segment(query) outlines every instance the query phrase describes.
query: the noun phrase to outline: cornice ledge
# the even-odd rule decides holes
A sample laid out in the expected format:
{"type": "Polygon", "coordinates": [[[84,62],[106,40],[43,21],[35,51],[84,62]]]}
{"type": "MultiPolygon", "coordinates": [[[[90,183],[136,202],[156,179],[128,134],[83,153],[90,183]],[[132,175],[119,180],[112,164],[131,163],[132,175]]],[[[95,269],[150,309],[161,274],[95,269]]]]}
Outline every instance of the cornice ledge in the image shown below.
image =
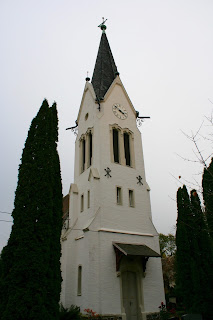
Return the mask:
{"type": "Polygon", "coordinates": [[[99,231],[97,232],[105,232],[114,233],[125,234],[134,235],[141,236],[154,237],[154,234],[145,233],[135,232],[133,231],[119,230],[105,228],[101,228],[97,230],[99,231]]]}

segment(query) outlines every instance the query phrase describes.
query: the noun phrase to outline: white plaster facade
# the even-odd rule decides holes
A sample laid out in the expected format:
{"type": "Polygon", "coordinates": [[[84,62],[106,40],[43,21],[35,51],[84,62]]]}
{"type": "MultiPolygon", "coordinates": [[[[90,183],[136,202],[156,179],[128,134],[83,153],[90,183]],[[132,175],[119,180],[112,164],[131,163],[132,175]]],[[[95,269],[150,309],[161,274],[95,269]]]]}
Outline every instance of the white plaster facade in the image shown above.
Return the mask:
{"type": "MultiPolygon", "coordinates": [[[[131,320],[141,319],[146,319],[146,313],[159,311],[158,306],[164,299],[164,293],[161,262],[160,258],[149,257],[144,273],[139,257],[123,257],[118,270],[116,272],[116,257],[112,242],[145,245],[159,253],[159,244],[158,235],[152,221],[149,191],[150,190],[146,180],[144,167],[141,134],[136,125],[136,113],[118,75],[111,85],[100,105],[99,111],[92,83],[86,82],[78,117],[78,132],[75,145],[75,167],[74,182],[70,188],[69,220],[67,220],[67,228],[62,231],[62,274],[63,278],[61,300],[64,306],[69,308],[71,304],[79,306],[83,312],[87,307],[102,315],[121,315],[123,320],[130,320],[130,317],[125,309],[124,293],[122,276],[128,271],[125,276],[135,277],[136,303],[137,313],[131,316],[131,320]],[[121,135],[126,130],[131,133],[130,144],[132,160],[132,167],[122,164],[114,163],[113,153],[112,130],[113,126],[121,128],[121,135]],[[89,128],[92,132],[92,164],[88,165],[88,159],[85,160],[87,168],[81,173],[82,154],[81,145],[81,137],[87,133],[89,128]],[[125,120],[118,119],[112,111],[112,107],[117,102],[126,109],[128,116],[125,120]],[[116,186],[121,187],[122,199],[122,205],[117,204],[116,186]],[[134,207],[129,207],[129,189],[134,191],[134,207]],[[79,265],[82,271],[81,289],[79,292],[79,265]],[[110,177],[106,175],[105,168],[111,168],[110,177]],[[140,174],[142,178],[143,185],[139,184],[137,178],[140,174]],[[81,210],[82,194],[84,203],[83,211],[81,210]],[[89,208],[88,207],[88,190],[90,195],[89,208]]],[[[122,160],[125,154],[121,154],[122,160]]]]}

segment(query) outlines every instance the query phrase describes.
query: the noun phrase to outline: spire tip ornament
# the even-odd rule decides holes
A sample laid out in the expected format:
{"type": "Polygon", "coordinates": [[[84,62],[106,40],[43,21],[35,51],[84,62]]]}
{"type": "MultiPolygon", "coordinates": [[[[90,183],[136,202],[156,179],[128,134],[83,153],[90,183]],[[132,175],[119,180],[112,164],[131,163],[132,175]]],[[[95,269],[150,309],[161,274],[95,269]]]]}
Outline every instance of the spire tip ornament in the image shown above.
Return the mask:
{"type": "Polygon", "coordinates": [[[105,23],[107,20],[106,18],[104,21],[104,17],[102,17],[103,21],[98,27],[102,30],[103,33],[105,33],[105,31],[107,28],[105,24],[105,23]]]}
{"type": "Polygon", "coordinates": [[[90,82],[90,79],[88,75],[89,72],[87,70],[87,76],[85,80],[88,82],[89,80],[90,82]]]}

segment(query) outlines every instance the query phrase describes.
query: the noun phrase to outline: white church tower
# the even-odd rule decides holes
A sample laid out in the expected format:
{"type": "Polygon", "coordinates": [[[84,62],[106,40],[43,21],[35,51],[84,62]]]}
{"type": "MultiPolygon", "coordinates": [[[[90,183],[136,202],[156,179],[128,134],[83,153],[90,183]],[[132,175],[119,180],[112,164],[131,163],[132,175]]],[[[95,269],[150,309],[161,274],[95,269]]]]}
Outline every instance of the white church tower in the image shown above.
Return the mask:
{"type": "Polygon", "coordinates": [[[71,184],[69,194],[65,199],[65,207],[67,202],[67,213],[64,217],[64,228],[62,234],[62,273],[63,281],[62,285],[61,302],[65,307],[69,307],[73,304],[79,306],[84,314],[84,309],[89,308],[108,319],[136,320],[149,319],[149,313],[158,312],[158,307],[164,299],[164,292],[158,235],[152,221],[150,202],[149,187],[146,181],[144,166],[141,136],[136,123],[138,112],[136,112],[120,79],[105,32],[106,26],[101,24],[102,34],[91,84],[87,79],[76,123],[77,135],[75,145],[75,164],[74,183],[71,184]]]}

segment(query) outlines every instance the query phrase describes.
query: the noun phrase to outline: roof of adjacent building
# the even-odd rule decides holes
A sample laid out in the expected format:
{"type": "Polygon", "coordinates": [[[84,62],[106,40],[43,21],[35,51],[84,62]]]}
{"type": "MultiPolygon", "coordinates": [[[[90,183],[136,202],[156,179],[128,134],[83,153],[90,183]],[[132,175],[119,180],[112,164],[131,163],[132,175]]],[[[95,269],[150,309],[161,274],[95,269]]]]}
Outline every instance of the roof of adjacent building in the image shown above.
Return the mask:
{"type": "Polygon", "coordinates": [[[160,254],[159,254],[147,246],[143,244],[138,244],[120,243],[113,243],[114,247],[115,247],[124,254],[127,255],[132,255],[148,257],[160,257],[160,254]]]}
{"type": "Polygon", "coordinates": [[[118,74],[117,69],[109,44],[109,43],[106,35],[104,31],[102,34],[100,43],[97,57],[93,74],[92,81],[91,80],[97,99],[99,100],[103,99],[107,91],[114,80],[118,74]]]}

